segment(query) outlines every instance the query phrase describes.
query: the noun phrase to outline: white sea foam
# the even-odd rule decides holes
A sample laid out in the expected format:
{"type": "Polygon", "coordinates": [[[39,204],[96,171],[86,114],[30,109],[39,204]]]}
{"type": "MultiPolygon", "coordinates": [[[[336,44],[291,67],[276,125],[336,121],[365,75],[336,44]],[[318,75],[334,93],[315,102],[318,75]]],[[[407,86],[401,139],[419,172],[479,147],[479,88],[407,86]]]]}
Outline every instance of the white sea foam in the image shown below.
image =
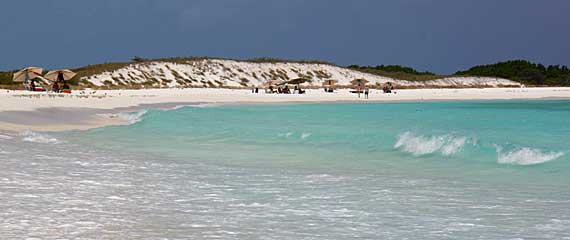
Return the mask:
{"type": "Polygon", "coordinates": [[[563,156],[565,154],[562,152],[546,152],[542,150],[533,148],[524,147],[520,148],[516,148],[509,150],[507,150],[500,146],[496,146],[497,150],[497,162],[501,164],[526,165],[532,165],[539,164],[554,160],[563,156]]]}
{"type": "Polygon", "coordinates": [[[200,108],[204,108],[217,107],[221,106],[221,104],[215,103],[203,103],[201,104],[197,104],[183,105],[183,107],[187,107],[200,108]]]}
{"type": "Polygon", "coordinates": [[[126,199],[121,197],[115,196],[108,196],[107,199],[113,200],[124,201],[128,199],[126,199]]]}
{"type": "Polygon", "coordinates": [[[301,134],[301,139],[305,139],[311,136],[313,134],[311,133],[305,133],[305,132],[301,134]]]}
{"type": "Polygon", "coordinates": [[[116,114],[116,116],[125,120],[128,121],[129,124],[134,124],[141,121],[143,116],[149,111],[145,109],[146,110],[141,110],[137,112],[120,113],[116,114]]]}
{"type": "Polygon", "coordinates": [[[437,136],[429,136],[417,135],[411,132],[407,131],[406,133],[400,134],[397,141],[393,147],[402,151],[410,153],[417,156],[435,153],[439,152],[440,153],[447,156],[455,154],[461,150],[467,141],[467,138],[463,137],[456,137],[449,134],[437,136]]]}
{"type": "Polygon", "coordinates": [[[288,138],[292,136],[293,134],[293,132],[288,132],[286,133],[279,133],[278,136],[280,137],[284,137],[288,138]]]}
{"type": "Polygon", "coordinates": [[[313,135],[311,134],[313,133],[303,132],[302,132],[300,136],[296,133],[292,132],[288,132],[286,133],[279,133],[278,136],[281,137],[289,138],[294,135],[295,135],[295,139],[298,135],[301,140],[303,140],[308,138],[313,135]]]}
{"type": "Polygon", "coordinates": [[[171,111],[180,109],[185,107],[192,106],[190,105],[177,105],[173,107],[170,107],[160,108],[160,110],[167,111],[171,111]]]}
{"type": "Polygon", "coordinates": [[[451,138],[448,144],[444,145],[441,150],[442,154],[447,155],[452,155],[456,153],[460,150],[461,150],[467,140],[468,139],[464,137],[461,137],[457,138],[451,138]]]}
{"type": "Polygon", "coordinates": [[[31,131],[27,131],[20,133],[20,135],[22,137],[22,141],[40,143],[54,144],[58,144],[62,142],[53,137],[46,134],[39,133],[31,131]]]}

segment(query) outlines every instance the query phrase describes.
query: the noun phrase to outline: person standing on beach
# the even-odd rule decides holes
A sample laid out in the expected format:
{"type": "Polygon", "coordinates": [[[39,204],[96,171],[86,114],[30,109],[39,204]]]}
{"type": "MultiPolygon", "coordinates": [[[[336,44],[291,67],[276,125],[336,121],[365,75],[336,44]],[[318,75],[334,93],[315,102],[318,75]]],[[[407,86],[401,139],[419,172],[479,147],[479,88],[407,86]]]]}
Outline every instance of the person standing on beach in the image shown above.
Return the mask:
{"type": "Polygon", "coordinates": [[[369,87],[365,88],[365,93],[364,91],[365,99],[367,99],[369,98],[369,88],[367,88],[369,87]]]}
{"type": "Polygon", "coordinates": [[[35,91],[35,80],[31,80],[30,82],[29,89],[31,91],[35,91]]]}
{"type": "Polygon", "coordinates": [[[52,86],[52,91],[56,93],[59,93],[60,90],[58,82],[54,82],[54,84],[52,86]]]}
{"type": "Polygon", "coordinates": [[[64,76],[62,72],[59,72],[57,76],[57,82],[63,82],[65,81],[64,76]]]}

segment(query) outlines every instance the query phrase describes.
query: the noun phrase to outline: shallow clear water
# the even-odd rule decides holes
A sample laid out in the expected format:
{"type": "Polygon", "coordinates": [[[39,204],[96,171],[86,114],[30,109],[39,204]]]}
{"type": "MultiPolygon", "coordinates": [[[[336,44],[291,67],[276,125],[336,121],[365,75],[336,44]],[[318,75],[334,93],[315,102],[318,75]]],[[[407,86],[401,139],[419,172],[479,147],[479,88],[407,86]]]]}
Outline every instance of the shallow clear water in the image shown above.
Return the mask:
{"type": "Polygon", "coordinates": [[[131,114],[142,118],[130,126],[109,127],[82,132],[47,134],[28,132],[17,135],[0,135],[0,221],[0,238],[141,239],[420,239],[570,239],[570,145],[570,101],[490,101],[486,102],[443,102],[421,103],[266,105],[258,106],[187,107],[171,111],[152,110],[131,114]]]}

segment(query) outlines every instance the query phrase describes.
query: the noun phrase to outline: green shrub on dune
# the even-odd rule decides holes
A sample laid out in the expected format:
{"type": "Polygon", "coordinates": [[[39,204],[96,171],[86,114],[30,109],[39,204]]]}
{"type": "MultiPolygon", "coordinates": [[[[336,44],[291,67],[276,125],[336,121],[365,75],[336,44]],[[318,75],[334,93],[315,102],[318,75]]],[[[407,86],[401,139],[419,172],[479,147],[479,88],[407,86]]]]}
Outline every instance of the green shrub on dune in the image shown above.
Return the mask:
{"type": "Polygon", "coordinates": [[[460,71],[456,72],[456,75],[465,76],[476,76],[499,77],[509,79],[530,85],[545,86],[570,86],[570,71],[568,67],[563,65],[551,65],[547,67],[541,64],[532,63],[532,62],[524,60],[513,60],[487,65],[482,65],[473,67],[465,71],[460,71]]]}

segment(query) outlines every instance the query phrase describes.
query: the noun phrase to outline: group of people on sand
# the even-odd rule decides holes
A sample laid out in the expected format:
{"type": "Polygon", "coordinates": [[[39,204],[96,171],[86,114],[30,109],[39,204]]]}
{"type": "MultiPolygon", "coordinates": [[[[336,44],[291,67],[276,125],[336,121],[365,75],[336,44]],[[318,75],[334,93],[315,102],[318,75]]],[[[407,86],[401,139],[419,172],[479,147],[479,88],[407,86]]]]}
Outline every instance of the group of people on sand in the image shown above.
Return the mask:
{"type": "MultiPolygon", "coordinates": [[[[382,89],[384,93],[397,93],[395,92],[394,91],[394,86],[391,84],[393,83],[388,82],[388,83],[384,85],[382,89]]],[[[359,99],[360,97],[360,93],[362,93],[364,94],[364,98],[367,99],[369,98],[370,90],[370,88],[366,87],[365,88],[361,90],[359,89],[351,92],[355,92],[359,94],[359,99]]]]}
{"type": "Polygon", "coordinates": [[[269,86],[268,91],[269,93],[286,94],[305,94],[306,92],[307,91],[302,89],[298,86],[295,86],[293,90],[291,92],[291,90],[286,84],[283,88],[281,87],[277,87],[276,90],[273,86],[269,86]]]}
{"type": "Polygon", "coordinates": [[[388,82],[385,86],[384,84],[383,91],[385,93],[392,93],[392,92],[394,89],[393,85],[391,84],[393,83],[388,82]]]}
{"type": "Polygon", "coordinates": [[[42,92],[47,90],[40,84],[40,83],[35,80],[37,79],[33,79],[28,81],[30,82],[26,88],[27,90],[35,92],[42,92]]]}
{"type": "Polygon", "coordinates": [[[358,98],[360,98],[362,92],[364,94],[364,98],[367,99],[369,98],[370,89],[367,87],[363,88],[365,89],[358,89],[354,91],[351,91],[351,93],[356,93],[358,94],[358,98]]]}
{"type": "Polygon", "coordinates": [[[25,89],[30,91],[39,92],[50,91],[54,93],[71,93],[71,88],[69,84],[65,80],[63,73],[60,72],[54,80],[53,78],[53,83],[47,88],[41,85],[46,82],[41,80],[46,80],[46,78],[42,78],[38,77],[24,81],[24,85],[25,89]]]}
{"type": "MultiPolygon", "coordinates": [[[[67,93],[71,91],[71,88],[69,84],[65,81],[55,81],[51,86],[51,91],[55,93],[67,93]]],[[[27,88],[30,91],[46,91],[38,82],[37,84],[35,79],[30,80],[29,85],[27,88]]]]}
{"type": "Polygon", "coordinates": [[[59,82],[54,82],[51,87],[52,92],[57,93],[64,93],[70,91],[71,89],[67,82],[66,81],[63,81],[59,82]]]}
{"type": "MultiPolygon", "coordinates": [[[[276,88],[274,86],[270,86],[266,89],[266,93],[287,94],[304,94],[307,92],[296,85],[292,91],[289,87],[289,86],[286,85],[283,87],[280,86],[276,88]]],[[[363,88],[359,87],[357,90],[353,91],[350,92],[354,93],[358,93],[359,98],[360,98],[360,94],[363,94],[365,99],[369,98],[370,91],[369,87],[364,86],[363,88]]],[[[389,82],[382,87],[382,91],[385,93],[395,93],[394,90],[394,86],[389,82]]],[[[334,92],[334,88],[330,87],[330,88],[325,87],[324,90],[326,92],[334,92]]],[[[252,89],[252,93],[259,93],[259,89],[260,88],[256,87],[252,89]]]]}
{"type": "MultiPolygon", "coordinates": [[[[30,80],[29,86],[26,88],[30,91],[37,91],[36,88],[37,90],[36,82],[35,84],[35,79],[31,79],[33,80],[30,80]]],[[[42,90],[43,92],[43,89],[42,90]]]]}

